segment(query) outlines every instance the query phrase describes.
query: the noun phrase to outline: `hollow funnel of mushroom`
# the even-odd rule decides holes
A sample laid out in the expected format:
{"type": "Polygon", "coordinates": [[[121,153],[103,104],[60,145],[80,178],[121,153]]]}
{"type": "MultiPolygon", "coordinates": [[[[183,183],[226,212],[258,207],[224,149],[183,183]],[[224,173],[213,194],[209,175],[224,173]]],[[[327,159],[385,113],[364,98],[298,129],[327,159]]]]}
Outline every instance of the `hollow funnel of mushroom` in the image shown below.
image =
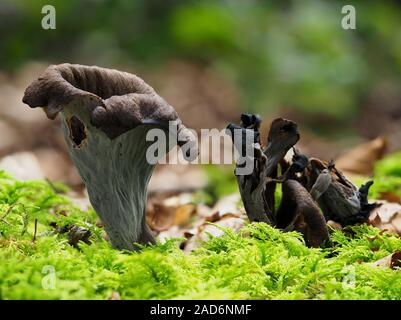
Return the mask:
{"type": "MultiPolygon", "coordinates": [[[[183,145],[183,141],[189,142],[192,148],[197,149],[196,138],[182,123],[176,111],[154,91],[154,89],[137,76],[124,72],[92,66],[62,64],[49,66],[42,75],[26,89],[23,102],[33,108],[42,106],[49,119],[54,119],[61,113],[63,132],[70,155],[87,188],[91,203],[101,219],[114,247],[121,249],[135,250],[135,242],[143,243],[153,243],[154,239],[146,223],[144,215],[147,197],[147,187],[155,165],[148,162],[146,158],[146,152],[151,142],[146,140],[146,133],[153,128],[159,128],[168,132],[169,122],[175,120],[181,141],[168,141],[164,153],[176,144],[183,145]]],[[[183,156],[187,159],[197,153],[187,151],[183,156]]],[[[165,155],[160,153],[158,157],[165,155]]]]}

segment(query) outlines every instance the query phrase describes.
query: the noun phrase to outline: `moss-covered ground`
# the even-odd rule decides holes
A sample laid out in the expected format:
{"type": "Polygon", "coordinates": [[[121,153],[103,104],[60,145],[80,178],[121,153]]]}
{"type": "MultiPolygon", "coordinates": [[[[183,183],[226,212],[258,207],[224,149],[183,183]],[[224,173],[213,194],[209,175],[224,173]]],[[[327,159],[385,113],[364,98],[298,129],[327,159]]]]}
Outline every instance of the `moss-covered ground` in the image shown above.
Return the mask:
{"type": "MultiPolygon", "coordinates": [[[[222,238],[212,238],[190,254],[183,253],[178,246],[180,240],[173,240],[132,253],[114,250],[102,236],[102,229],[96,226],[96,215],[92,210],[82,211],[72,204],[68,198],[56,192],[54,186],[45,181],[19,182],[1,172],[0,177],[0,299],[107,299],[117,292],[122,299],[401,299],[401,272],[390,268],[373,266],[372,262],[401,249],[401,238],[367,225],[354,226],[344,232],[338,231],[331,234],[330,240],[322,249],[307,248],[298,233],[283,233],[264,224],[249,224],[237,235],[228,229],[222,238]],[[90,245],[80,242],[79,249],[69,245],[66,234],[55,233],[54,223],[60,227],[73,224],[90,229],[92,233],[90,245]],[[37,229],[35,238],[35,221],[37,221],[37,229]]],[[[382,160],[376,167],[377,183],[371,193],[380,194],[382,187],[385,191],[398,192],[401,178],[401,154],[382,160]]]]}

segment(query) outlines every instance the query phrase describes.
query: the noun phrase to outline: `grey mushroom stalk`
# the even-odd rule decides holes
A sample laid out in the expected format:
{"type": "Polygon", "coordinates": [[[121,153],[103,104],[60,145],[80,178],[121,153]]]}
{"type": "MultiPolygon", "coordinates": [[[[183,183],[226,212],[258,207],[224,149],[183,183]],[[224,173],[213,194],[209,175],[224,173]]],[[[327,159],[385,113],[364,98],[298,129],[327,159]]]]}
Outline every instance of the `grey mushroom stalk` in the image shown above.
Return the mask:
{"type": "Polygon", "coordinates": [[[50,119],[54,119],[60,112],[65,140],[71,157],[87,188],[91,204],[100,217],[114,247],[121,249],[135,250],[135,243],[154,243],[154,239],[145,221],[145,209],[147,198],[147,187],[155,166],[147,161],[146,156],[147,149],[154,142],[146,141],[146,135],[149,129],[160,128],[165,131],[170,140],[163,152],[166,153],[175,144],[191,146],[185,149],[184,157],[189,160],[193,160],[193,156],[198,154],[195,136],[182,123],[176,111],[156,93],[154,89],[137,76],[124,72],[104,68],[67,64],[49,66],[42,75],[26,89],[23,102],[33,108],[42,107],[50,119]],[[169,137],[168,126],[170,121],[175,121],[180,139],[169,137]]]}

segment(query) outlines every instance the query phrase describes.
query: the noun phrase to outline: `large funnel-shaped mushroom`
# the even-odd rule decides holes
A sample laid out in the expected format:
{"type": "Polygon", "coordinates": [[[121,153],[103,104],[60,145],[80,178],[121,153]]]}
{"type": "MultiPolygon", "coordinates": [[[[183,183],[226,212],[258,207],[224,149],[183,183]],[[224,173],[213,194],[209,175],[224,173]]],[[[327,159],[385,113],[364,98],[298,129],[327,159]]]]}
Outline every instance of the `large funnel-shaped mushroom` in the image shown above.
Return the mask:
{"type": "Polygon", "coordinates": [[[160,128],[166,133],[167,145],[163,153],[167,151],[178,142],[181,145],[192,145],[183,156],[191,159],[197,153],[195,137],[181,122],[176,111],[157,94],[154,89],[137,76],[120,71],[79,65],[63,64],[49,66],[41,77],[35,81],[26,89],[23,102],[33,108],[42,106],[49,119],[53,119],[61,112],[64,135],[71,156],[88,190],[91,203],[102,220],[112,243],[117,248],[135,250],[134,242],[150,243],[155,242],[146,224],[144,215],[147,196],[147,186],[155,165],[146,160],[146,151],[153,142],[146,141],[146,134],[150,128],[160,128]],[[168,134],[169,121],[176,121],[179,141],[168,134]]]}

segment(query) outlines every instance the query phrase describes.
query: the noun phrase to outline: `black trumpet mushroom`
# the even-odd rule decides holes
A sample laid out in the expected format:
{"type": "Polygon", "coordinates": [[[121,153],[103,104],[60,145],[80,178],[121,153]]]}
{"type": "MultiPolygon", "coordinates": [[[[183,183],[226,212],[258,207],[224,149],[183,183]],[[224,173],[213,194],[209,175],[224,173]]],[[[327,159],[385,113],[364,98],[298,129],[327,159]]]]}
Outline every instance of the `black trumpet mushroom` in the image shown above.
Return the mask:
{"type": "Polygon", "coordinates": [[[307,245],[315,247],[320,246],[328,237],[328,230],[325,221],[332,220],[340,223],[344,226],[367,221],[370,211],[377,205],[368,203],[367,195],[369,188],[373,182],[369,182],[358,189],[336,168],[334,162],[327,163],[318,159],[310,158],[302,154],[294,147],[300,138],[299,132],[295,122],[280,118],[274,119],[271,124],[266,147],[261,146],[259,129],[262,121],[258,115],[242,114],[240,125],[230,124],[226,129],[233,139],[234,145],[240,155],[236,165],[235,173],[245,210],[250,221],[264,222],[286,231],[298,231],[302,233],[307,245]],[[282,201],[276,210],[275,201],[275,189],[278,183],[282,184],[282,201]],[[291,161],[285,161],[285,155],[293,147],[294,153],[291,161]],[[247,164],[250,170],[243,170],[247,164]],[[282,174],[278,177],[279,167],[282,174]]]}
{"type": "Polygon", "coordinates": [[[33,108],[42,106],[49,119],[55,119],[60,112],[65,140],[71,157],[87,188],[91,204],[100,217],[114,247],[121,249],[136,250],[135,243],[154,243],[154,238],[145,221],[145,209],[147,197],[147,186],[155,166],[155,162],[149,162],[147,158],[147,149],[153,142],[146,139],[148,131],[153,128],[158,128],[166,132],[167,146],[156,156],[161,157],[175,145],[187,146],[184,156],[187,160],[193,160],[197,155],[196,139],[192,132],[183,125],[176,111],[156,93],[154,89],[137,76],[124,72],[92,66],[61,64],[49,66],[41,76],[26,89],[23,102],[33,108]],[[171,135],[168,124],[175,120],[177,135],[171,135]]]}

